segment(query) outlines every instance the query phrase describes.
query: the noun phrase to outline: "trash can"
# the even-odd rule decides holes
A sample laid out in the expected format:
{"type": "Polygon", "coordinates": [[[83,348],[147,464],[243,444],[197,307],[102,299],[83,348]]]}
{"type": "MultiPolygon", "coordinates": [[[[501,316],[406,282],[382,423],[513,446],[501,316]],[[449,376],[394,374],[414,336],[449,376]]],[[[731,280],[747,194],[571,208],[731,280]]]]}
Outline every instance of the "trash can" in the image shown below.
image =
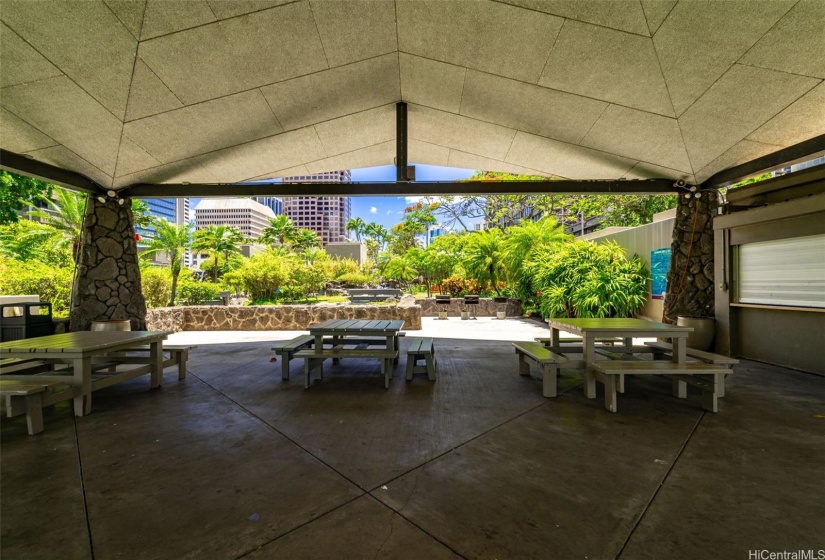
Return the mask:
{"type": "Polygon", "coordinates": [[[446,320],[448,317],[448,309],[451,303],[451,295],[435,295],[435,302],[437,306],[441,306],[438,312],[438,320],[446,320]]]}
{"type": "Polygon", "coordinates": [[[464,301],[465,311],[462,311],[461,316],[462,319],[476,319],[476,307],[480,302],[479,295],[464,295],[464,301]]]}
{"type": "Polygon", "coordinates": [[[0,342],[5,342],[22,339],[53,335],[52,306],[50,302],[21,302],[0,305],[0,342]]]}

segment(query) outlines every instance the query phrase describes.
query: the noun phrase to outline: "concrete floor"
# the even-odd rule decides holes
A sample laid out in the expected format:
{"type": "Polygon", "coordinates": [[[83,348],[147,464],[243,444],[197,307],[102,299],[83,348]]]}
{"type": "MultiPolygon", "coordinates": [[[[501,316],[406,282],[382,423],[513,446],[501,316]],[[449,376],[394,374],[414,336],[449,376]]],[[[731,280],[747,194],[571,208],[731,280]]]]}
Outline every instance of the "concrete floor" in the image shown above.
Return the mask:
{"type": "Polygon", "coordinates": [[[734,373],[718,414],[702,412],[698,393],[682,401],[672,398],[669,380],[632,377],[614,415],[582,395],[580,378],[572,373],[562,375],[558,399],[543,399],[540,380],[518,376],[511,342],[548,334],[545,326],[525,320],[425,321],[424,332],[435,336],[440,377],[431,383],[423,373],[406,383],[403,356],[389,390],[385,390],[377,361],[354,360],[326,367],[324,380],[304,391],[301,362],[293,361],[290,381],[282,382],[268,342],[296,333],[177,333],[171,340],[201,344],[191,355],[186,381],[178,382],[174,368],[167,369],[162,390],[149,391],[147,377],[94,393],[93,415],[75,420],[68,402],[46,410],[45,433],[27,437],[24,418],[3,419],[1,435],[0,552],[3,560],[28,559],[440,558],[637,559],[747,558],[750,550],[825,549],[825,378],[743,360],[734,373]]]}

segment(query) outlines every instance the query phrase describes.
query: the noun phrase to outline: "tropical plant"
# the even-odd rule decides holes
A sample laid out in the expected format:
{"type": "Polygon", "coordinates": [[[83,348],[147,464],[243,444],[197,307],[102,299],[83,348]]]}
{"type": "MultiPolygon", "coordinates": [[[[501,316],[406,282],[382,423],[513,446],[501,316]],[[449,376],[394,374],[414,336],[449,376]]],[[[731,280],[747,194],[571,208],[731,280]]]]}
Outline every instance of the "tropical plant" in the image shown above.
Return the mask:
{"type": "Polygon", "coordinates": [[[372,276],[366,274],[356,273],[348,273],[340,275],[336,279],[336,281],[344,285],[349,286],[362,286],[372,281],[372,276]]]}
{"type": "Polygon", "coordinates": [[[72,255],[75,262],[79,261],[79,253],[83,224],[88,196],[83,194],[77,193],[59,187],[54,189],[54,195],[57,199],[56,201],[49,198],[45,200],[54,212],[47,212],[41,209],[33,210],[30,215],[43,220],[49,225],[63,232],[69,237],[72,255]]]}
{"type": "Polygon", "coordinates": [[[141,290],[145,300],[147,307],[163,307],[169,305],[172,287],[172,279],[170,270],[166,267],[150,266],[141,266],[141,290]]]}
{"type": "Polygon", "coordinates": [[[6,225],[0,225],[0,255],[10,259],[23,261],[36,260],[58,267],[72,267],[74,263],[68,246],[69,240],[59,231],[48,225],[28,220],[23,220],[6,225]]]}
{"type": "Polygon", "coordinates": [[[473,233],[469,238],[466,248],[466,258],[464,263],[468,276],[478,281],[482,288],[488,286],[500,295],[500,280],[505,277],[505,271],[502,251],[504,234],[500,229],[491,229],[473,233]]]}
{"type": "Polygon", "coordinates": [[[296,265],[293,258],[284,258],[281,252],[271,249],[255,255],[243,261],[241,266],[226,275],[226,281],[233,285],[237,285],[253,300],[274,299],[280,288],[288,283],[293,270],[296,265]]]}
{"type": "Polygon", "coordinates": [[[0,294],[38,294],[41,301],[52,303],[53,317],[65,317],[69,314],[73,276],[73,267],[58,267],[35,260],[22,261],[0,258],[0,294]]]}
{"type": "Polygon", "coordinates": [[[537,221],[526,221],[517,226],[512,226],[506,230],[506,234],[501,243],[501,253],[502,263],[508,279],[513,282],[520,278],[524,264],[535,251],[550,251],[559,243],[572,239],[572,236],[565,234],[563,229],[552,216],[547,216],[537,221]]]}
{"type": "Polygon", "coordinates": [[[177,293],[177,285],[186,252],[192,244],[192,236],[193,224],[174,224],[164,219],[160,219],[155,222],[155,235],[148,248],[143,254],[151,254],[161,252],[165,254],[168,261],[171,274],[171,290],[168,306],[174,306],[177,293]]]}
{"type": "Polygon", "coordinates": [[[206,252],[213,261],[213,267],[212,271],[213,281],[217,282],[219,270],[219,261],[222,256],[227,263],[232,253],[240,253],[240,246],[244,242],[244,238],[240,231],[233,227],[225,225],[211,225],[206,228],[196,231],[193,236],[192,250],[206,252]]]}
{"type": "Polygon", "coordinates": [[[638,313],[646,300],[649,275],[643,262],[639,258],[627,259],[623,249],[615,242],[597,244],[585,241],[576,241],[560,246],[556,252],[542,254],[525,266],[526,276],[531,276],[538,301],[538,307],[544,317],[630,317],[638,313]]]}
{"type": "Polygon", "coordinates": [[[188,305],[199,305],[217,299],[223,287],[218,283],[206,281],[201,282],[194,278],[188,274],[184,274],[179,280],[178,291],[180,299],[188,305]]]}
{"type": "Polygon", "coordinates": [[[364,228],[364,234],[370,238],[374,239],[379,243],[379,247],[382,249],[389,236],[389,231],[380,224],[375,222],[370,222],[364,228]]]}
{"type": "Polygon", "coordinates": [[[283,246],[295,235],[297,229],[290,218],[285,215],[280,215],[270,219],[270,224],[262,230],[260,237],[258,239],[259,242],[267,244],[275,244],[283,246]]]}
{"type": "Polygon", "coordinates": [[[407,284],[417,276],[418,272],[412,264],[411,260],[406,255],[393,257],[387,264],[384,270],[384,275],[391,279],[407,284]]]}
{"type": "Polygon", "coordinates": [[[363,219],[358,217],[349,219],[346,225],[346,229],[348,232],[351,231],[355,234],[357,242],[361,243],[361,235],[364,233],[366,225],[363,219]]]}
{"type": "Polygon", "coordinates": [[[29,207],[37,206],[41,202],[49,199],[55,186],[46,182],[6,171],[0,169],[0,225],[12,224],[19,221],[19,213],[29,207]]]}
{"type": "Polygon", "coordinates": [[[157,219],[150,212],[147,202],[140,199],[132,199],[131,204],[134,226],[147,229],[153,226],[157,219]]]}
{"type": "Polygon", "coordinates": [[[298,252],[307,250],[311,248],[317,248],[321,246],[321,241],[317,233],[311,230],[301,228],[296,230],[291,239],[291,247],[293,250],[298,252]]]}

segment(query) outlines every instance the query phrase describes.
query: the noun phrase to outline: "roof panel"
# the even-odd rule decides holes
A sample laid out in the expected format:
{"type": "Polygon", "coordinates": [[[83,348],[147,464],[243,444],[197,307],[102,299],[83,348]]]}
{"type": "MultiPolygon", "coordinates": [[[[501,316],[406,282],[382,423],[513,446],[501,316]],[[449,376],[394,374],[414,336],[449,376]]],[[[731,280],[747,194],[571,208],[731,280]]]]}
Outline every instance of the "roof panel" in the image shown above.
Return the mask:
{"type": "Polygon", "coordinates": [[[748,140],[783,146],[789,146],[819,135],[825,134],[825,81],[811,90],[783,111],[748,136],[748,140]]]}
{"type": "Polygon", "coordinates": [[[559,16],[650,37],[650,33],[641,4],[637,0],[616,0],[597,2],[590,0],[502,0],[508,3],[559,16]]]}
{"type": "Polygon", "coordinates": [[[391,0],[375,0],[319,1],[311,1],[312,11],[328,62],[331,67],[350,63],[372,57],[397,51],[397,43],[395,21],[395,3],[391,0]]]}
{"type": "Polygon", "coordinates": [[[403,101],[414,103],[449,112],[458,113],[461,103],[466,69],[462,67],[411,55],[404,53],[399,53],[401,81],[401,95],[403,101]]]}
{"type": "Polygon", "coordinates": [[[515,130],[477,120],[416,105],[410,105],[408,114],[409,138],[435,144],[494,159],[503,160],[513,140],[515,130]]]}
{"type": "Polygon", "coordinates": [[[637,162],[633,160],[530,134],[518,132],[506,160],[517,165],[534,168],[551,175],[573,179],[607,179],[624,176],[637,162]]]}
{"type": "Polygon", "coordinates": [[[314,128],[327,156],[332,156],[361,149],[395,139],[395,105],[387,105],[381,107],[357,113],[317,124],[314,128]]]}
{"type": "Polygon", "coordinates": [[[0,28],[0,69],[0,87],[5,87],[61,75],[63,73],[9,28],[3,24],[0,28]]]}

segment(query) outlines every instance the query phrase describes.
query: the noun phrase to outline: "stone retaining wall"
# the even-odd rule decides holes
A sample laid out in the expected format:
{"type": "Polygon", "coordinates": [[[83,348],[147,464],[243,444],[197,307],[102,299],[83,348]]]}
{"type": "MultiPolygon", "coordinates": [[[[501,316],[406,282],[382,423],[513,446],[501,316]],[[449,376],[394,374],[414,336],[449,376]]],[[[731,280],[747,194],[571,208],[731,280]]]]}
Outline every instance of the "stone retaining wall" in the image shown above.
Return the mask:
{"type": "Polygon", "coordinates": [[[306,330],[309,325],[330,319],[403,320],[405,330],[421,330],[421,307],[417,305],[401,305],[396,305],[291,305],[269,306],[194,306],[148,309],[146,318],[149,330],[161,330],[173,332],[204,330],[306,330]]]}
{"type": "MultiPolygon", "coordinates": [[[[497,311],[502,310],[506,311],[507,316],[521,317],[523,313],[520,299],[508,299],[507,304],[498,304],[494,302],[492,298],[481,298],[479,304],[475,306],[475,315],[479,317],[495,317],[497,311]]],[[[443,306],[436,305],[434,298],[420,299],[416,302],[422,307],[421,315],[427,317],[436,317],[443,306]]],[[[448,316],[455,317],[460,316],[460,312],[464,309],[463,298],[452,298],[450,304],[447,308],[448,316]]]]}

